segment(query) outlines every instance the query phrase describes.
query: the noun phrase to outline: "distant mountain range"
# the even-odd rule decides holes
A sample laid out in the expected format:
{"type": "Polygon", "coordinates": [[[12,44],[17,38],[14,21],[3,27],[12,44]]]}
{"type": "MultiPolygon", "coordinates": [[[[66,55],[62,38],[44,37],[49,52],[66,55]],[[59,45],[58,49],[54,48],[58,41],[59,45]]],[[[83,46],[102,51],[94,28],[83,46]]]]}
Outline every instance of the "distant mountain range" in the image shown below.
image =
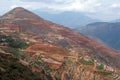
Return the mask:
{"type": "Polygon", "coordinates": [[[38,10],[33,12],[35,12],[36,13],[40,16],[45,19],[53,22],[58,24],[66,26],[72,28],[76,28],[82,26],[84,26],[90,23],[97,22],[98,22],[101,20],[93,19],[87,16],[83,13],[77,12],[73,12],[67,11],[69,12],[55,13],[51,13],[39,11],[38,10]]]}
{"type": "Polygon", "coordinates": [[[119,38],[120,34],[120,22],[111,23],[107,22],[98,22],[96,23],[88,24],[88,25],[81,28],[77,28],[76,30],[84,34],[94,37],[99,39],[103,42],[105,43],[112,48],[120,50],[120,36],[119,38]]]}

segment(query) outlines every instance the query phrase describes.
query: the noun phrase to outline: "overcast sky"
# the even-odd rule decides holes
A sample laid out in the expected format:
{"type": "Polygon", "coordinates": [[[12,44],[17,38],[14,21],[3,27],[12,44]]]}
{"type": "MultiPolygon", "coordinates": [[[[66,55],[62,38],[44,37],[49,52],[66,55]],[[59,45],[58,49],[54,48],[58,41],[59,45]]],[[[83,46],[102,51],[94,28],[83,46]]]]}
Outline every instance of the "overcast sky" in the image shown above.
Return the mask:
{"type": "Polygon", "coordinates": [[[105,20],[109,20],[120,19],[120,0],[0,0],[0,15],[4,14],[4,13],[13,8],[18,7],[23,7],[33,11],[36,10],[52,12],[52,13],[55,12],[62,12],[69,11],[80,12],[84,13],[89,16],[93,18],[101,19],[105,20]]]}

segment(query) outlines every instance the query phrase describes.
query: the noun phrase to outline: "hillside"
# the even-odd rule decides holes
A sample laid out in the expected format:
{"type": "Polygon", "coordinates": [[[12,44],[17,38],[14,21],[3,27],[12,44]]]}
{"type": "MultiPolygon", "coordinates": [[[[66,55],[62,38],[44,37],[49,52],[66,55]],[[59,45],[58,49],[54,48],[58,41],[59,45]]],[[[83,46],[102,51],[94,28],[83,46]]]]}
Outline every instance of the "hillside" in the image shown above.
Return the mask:
{"type": "Polygon", "coordinates": [[[41,73],[39,73],[39,77],[36,73],[33,73],[31,69],[27,66],[20,63],[22,62],[18,61],[20,60],[18,59],[7,53],[8,54],[0,52],[0,80],[40,80],[44,78],[41,76],[45,76],[46,78],[46,75],[41,73]]]}
{"type": "Polygon", "coordinates": [[[120,34],[120,22],[112,23],[102,22],[98,22],[100,23],[96,23],[90,24],[82,28],[78,29],[75,29],[82,33],[88,35],[99,39],[106,44],[108,44],[106,45],[114,49],[120,50],[120,38],[118,37],[120,34]]]}
{"type": "Polygon", "coordinates": [[[51,22],[45,20],[39,17],[33,13],[23,8],[18,7],[12,10],[6,14],[1,17],[0,19],[2,22],[0,25],[0,48],[6,53],[8,53],[19,59],[21,63],[27,66],[31,69],[33,73],[38,73],[39,76],[42,72],[43,77],[44,76],[45,80],[80,80],[78,79],[85,80],[94,80],[92,79],[99,80],[106,80],[119,79],[119,76],[120,64],[118,61],[120,60],[120,56],[118,51],[113,50],[97,42],[97,41],[85,36],[66,27],[55,24],[51,22]],[[115,75],[116,77],[113,76],[115,75]]]}

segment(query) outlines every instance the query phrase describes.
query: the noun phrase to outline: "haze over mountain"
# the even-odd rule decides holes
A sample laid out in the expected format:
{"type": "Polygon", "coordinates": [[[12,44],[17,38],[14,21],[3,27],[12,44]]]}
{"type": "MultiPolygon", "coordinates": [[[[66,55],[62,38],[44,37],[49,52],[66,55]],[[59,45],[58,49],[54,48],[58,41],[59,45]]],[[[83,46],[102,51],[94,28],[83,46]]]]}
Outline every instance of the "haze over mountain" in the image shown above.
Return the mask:
{"type": "Polygon", "coordinates": [[[120,32],[120,22],[111,23],[109,22],[99,22],[95,23],[89,24],[88,25],[78,29],[75,29],[82,33],[88,35],[99,39],[110,47],[114,49],[120,50],[120,36],[119,38],[120,32]]]}
{"type": "Polygon", "coordinates": [[[8,60],[2,59],[0,59],[2,63],[4,64],[0,65],[0,70],[4,76],[4,77],[0,76],[0,79],[3,80],[8,76],[10,76],[6,78],[19,80],[24,78],[28,79],[32,77],[29,75],[33,75],[36,79],[32,78],[31,80],[37,80],[41,79],[48,80],[81,80],[108,80],[119,79],[120,75],[119,76],[120,66],[120,56],[119,51],[113,50],[100,43],[95,40],[88,37],[69,28],[50,22],[23,8],[19,7],[18,7],[3,15],[0,19],[1,23],[0,24],[0,52],[1,52],[0,56],[7,59],[8,60]],[[31,71],[32,69],[32,74],[30,74],[25,71],[24,72],[26,73],[25,78],[21,72],[25,69],[31,71]],[[14,77],[15,73],[20,75],[22,75],[18,77],[14,77]],[[11,60],[15,58],[14,57],[19,60],[16,62],[16,60],[11,61],[11,60]],[[27,67],[18,67],[22,64],[27,67]],[[15,61],[18,66],[17,67],[15,66],[14,61],[15,61]],[[7,73],[7,71],[12,73],[11,74],[7,73]],[[16,69],[17,70],[12,70],[12,69],[16,69]],[[13,56],[8,56],[11,55],[13,56]],[[9,57],[4,57],[7,56],[9,57]],[[11,64],[6,64],[9,63],[11,64]]]}
{"type": "Polygon", "coordinates": [[[113,20],[110,22],[120,22],[120,19],[115,19],[117,20],[113,20]]]}
{"type": "Polygon", "coordinates": [[[33,11],[43,18],[47,20],[51,21],[55,23],[69,27],[74,29],[75,28],[82,26],[84,26],[90,23],[96,22],[100,22],[100,20],[94,19],[91,18],[85,15],[85,13],[75,12],[69,11],[52,13],[43,11],[44,12],[37,10],[35,11],[33,11]]]}

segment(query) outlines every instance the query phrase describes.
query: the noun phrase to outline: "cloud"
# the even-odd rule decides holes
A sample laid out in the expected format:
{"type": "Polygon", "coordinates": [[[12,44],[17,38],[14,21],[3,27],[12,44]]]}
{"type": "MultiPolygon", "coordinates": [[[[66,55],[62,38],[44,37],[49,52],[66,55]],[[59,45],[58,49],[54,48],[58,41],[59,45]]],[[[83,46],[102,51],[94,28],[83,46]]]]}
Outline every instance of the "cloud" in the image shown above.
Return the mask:
{"type": "Polygon", "coordinates": [[[34,11],[35,10],[39,10],[51,12],[53,13],[54,12],[62,12],[69,11],[80,12],[84,13],[90,17],[101,19],[107,20],[119,17],[120,15],[120,0],[0,0],[1,5],[0,6],[0,13],[2,14],[11,9],[12,8],[19,6],[19,7],[23,7],[30,10],[34,11]],[[116,15],[113,14],[116,13],[116,15]]]}
{"type": "MultiPolygon", "coordinates": [[[[43,6],[39,5],[39,8],[43,7],[44,4],[44,8],[56,11],[90,11],[94,10],[94,7],[98,6],[98,4],[96,0],[51,0],[53,1],[49,0],[42,0],[44,1],[38,0],[40,1],[36,0],[37,1],[29,0],[23,0],[21,1],[33,2],[37,4],[35,5],[39,4],[43,4],[41,5],[43,6]]],[[[33,7],[35,7],[34,4],[33,7]]],[[[36,10],[38,8],[37,6],[36,10]]]]}
{"type": "Polygon", "coordinates": [[[114,3],[109,7],[114,8],[120,8],[120,3],[114,3]]]}
{"type": "Polygon", "coordinates": [[[64,0],[51,0],[53,1],[49,0],[22,0],[20,1],[29,2],[54,2],[52,1],[57,2],[66,1],[64,0]]]}
{"type": "Polygon", "coordinates": [[[42,0],[22,0],[20,1],[29,2],[40,2],[42,0]]]}

